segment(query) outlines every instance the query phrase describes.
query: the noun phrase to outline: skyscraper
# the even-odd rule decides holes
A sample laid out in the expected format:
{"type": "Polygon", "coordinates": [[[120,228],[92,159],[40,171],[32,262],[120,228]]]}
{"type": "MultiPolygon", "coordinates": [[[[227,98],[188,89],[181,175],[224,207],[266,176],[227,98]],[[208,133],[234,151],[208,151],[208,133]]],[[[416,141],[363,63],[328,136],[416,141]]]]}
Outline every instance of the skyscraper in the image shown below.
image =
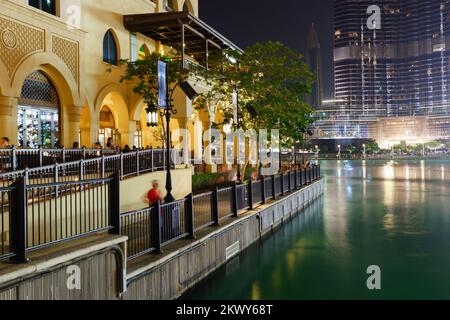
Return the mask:
{"type": "Polygon", "coordinates": [[[318,111],[322,119],[317,124],[324,127],[324,135],[330,137],[374,138],[386,146],[402,142],[417,143],[425,140],[450,138],[450,103],[448,95],[450,52],[450,4],[448,0],[387,0],[381,1],[335,0],[335,35],[334,40],[335,100],[332,106],[318,111]],[[372,23],[377,20],[378,25],[372,23]]]}
{"type": "Polygon", "coordinates": [[[308,65],[311,71],[314,73],[315,79],[313,86],[311,95],[308,98],[308,103],[316,110],[320,108],[322,104],[323,91],[322,74],[321,56],[320,43],[318,35],[316,30],[314,24],[312,24],[309,31],[308,37],[306,59],[308,65]]]}

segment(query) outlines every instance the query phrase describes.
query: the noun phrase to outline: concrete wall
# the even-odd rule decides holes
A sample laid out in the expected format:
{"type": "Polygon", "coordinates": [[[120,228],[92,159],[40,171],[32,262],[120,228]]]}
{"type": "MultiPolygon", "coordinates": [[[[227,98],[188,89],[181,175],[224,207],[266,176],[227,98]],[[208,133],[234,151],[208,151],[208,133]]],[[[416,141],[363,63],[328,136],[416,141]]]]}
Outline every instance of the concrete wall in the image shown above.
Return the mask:
{"type": "MultiPolygon", "coordinates": [[[[130,179],[125,180],[121,182],[121,211],[124,212],[141,209],[147,207],[146,199],[147,193],[151,188],[151,184],[154,179],[159,180],[163,196],[166,195],[165,187],[166,179],[166,172],[164,171],[155,172],[146,174],[130,179]]],[[[173,196],[177,199],[181,199],[192,193],[192,171],[191,167],[186,169],[179,169],[172,171],[173,196]]]]}

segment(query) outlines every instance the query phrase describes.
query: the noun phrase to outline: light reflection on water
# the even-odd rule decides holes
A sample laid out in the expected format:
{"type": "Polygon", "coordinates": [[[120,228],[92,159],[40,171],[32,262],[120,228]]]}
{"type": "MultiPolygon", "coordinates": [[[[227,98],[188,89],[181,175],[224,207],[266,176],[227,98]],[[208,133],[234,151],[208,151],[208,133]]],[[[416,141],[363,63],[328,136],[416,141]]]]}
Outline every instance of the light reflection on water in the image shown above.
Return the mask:
{"type": "Polygon", "coordinates": [[[237,260],[238,266],[228,273],[220,271],[184,297],[187,298],[230,299],[341,299],[352,298],[375,299],[423,298],[450,299],[450,206],[450,161],[331,161],[321,163],[323,173],[326,177],[326,194],[303,213],[260,244],[251,248],[237,260]],[[377,293],[366,289],[366,268],[371,264],[380,265],[382,272],[382,290],[377,293]]]}

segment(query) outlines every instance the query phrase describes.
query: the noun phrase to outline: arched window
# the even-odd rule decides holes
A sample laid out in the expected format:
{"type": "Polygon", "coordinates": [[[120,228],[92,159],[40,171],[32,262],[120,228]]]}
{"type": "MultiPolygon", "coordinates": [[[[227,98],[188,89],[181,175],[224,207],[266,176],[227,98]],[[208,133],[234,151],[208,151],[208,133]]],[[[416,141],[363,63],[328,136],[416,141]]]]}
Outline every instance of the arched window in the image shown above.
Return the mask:
{"type": "Polygon", "coordinates": [[[60,125],[59,120],[60,100],[56,89],[50,79],[40,71],[33,71],[25,80],[18,103],[18,139],[20,147],[28,147],[35,148],[40,146],[47,147],[54,147],[59,145],[60,139],[60,125]]]}
{"type": "Polygon", "coordinates": [[[118,53],[116,41],[113,34],[111,30],[108,30],[104,37],[103,46],[103,61],[110,64],[115,65],[119,64],[118,63],[118,53]]]}
{"type": "Polygon", "coordinates": [[[139,50],[138,57],[139,60],[143,60],[148,56],[150,55],[150,52],[148,48],[144,43],[140,48],[139,50]]]}
{"type": "Polygon", "coordinates": [[[46,12],[53,15],[56,15],[56,1],[54,0],[29,0],[29,5],[46,12]]]}

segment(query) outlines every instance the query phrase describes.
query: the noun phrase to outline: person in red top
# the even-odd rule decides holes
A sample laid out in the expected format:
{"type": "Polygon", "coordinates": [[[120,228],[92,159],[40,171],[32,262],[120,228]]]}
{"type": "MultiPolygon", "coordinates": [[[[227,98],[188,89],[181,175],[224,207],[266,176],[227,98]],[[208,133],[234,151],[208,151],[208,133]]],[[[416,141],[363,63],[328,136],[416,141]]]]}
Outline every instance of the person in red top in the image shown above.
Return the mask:
{"type": "Polygon", "coordinates": [[[163,198],[162,197],[161,192],[159,189],[159,181],[155,180],[152,183],[152,189],[149,190],[147,196],[148,202],[150,206],[153,206],[159,201],[163,202],[163,198]]]}

